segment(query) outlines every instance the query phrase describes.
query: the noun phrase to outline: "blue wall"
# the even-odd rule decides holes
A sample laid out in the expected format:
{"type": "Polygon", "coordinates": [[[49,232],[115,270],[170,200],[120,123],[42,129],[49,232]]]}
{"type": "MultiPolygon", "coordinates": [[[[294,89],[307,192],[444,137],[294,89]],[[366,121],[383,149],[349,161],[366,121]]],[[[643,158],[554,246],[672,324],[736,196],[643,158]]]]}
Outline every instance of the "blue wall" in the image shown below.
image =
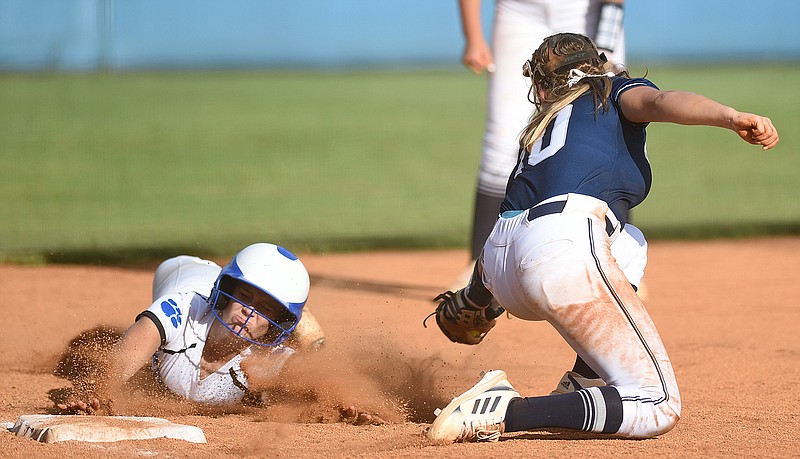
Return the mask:
{"type": "MultiPolygon", "coordinates": [[[[437,65],[458,66],[463,44],[456,0],[35,0],[0,0],[0,70],[69,70],[162,68],[261,67],[317,67],[437,65]]],[[[800,60],[800,34],[796,33],[794,21],[800,16],[800,0],[626,0],[626,31],[629,62],[692,60],[800,60]]],[[[484,0],[485,21],[490,26],[493,1],[484,0]]]]}

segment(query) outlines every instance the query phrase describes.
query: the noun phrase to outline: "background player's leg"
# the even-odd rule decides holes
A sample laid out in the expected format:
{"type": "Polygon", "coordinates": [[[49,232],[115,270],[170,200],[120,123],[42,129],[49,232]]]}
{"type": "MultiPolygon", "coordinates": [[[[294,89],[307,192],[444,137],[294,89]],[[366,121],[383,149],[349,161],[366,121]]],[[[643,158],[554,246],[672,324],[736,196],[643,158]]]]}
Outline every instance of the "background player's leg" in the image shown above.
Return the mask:
{"type": "Polygon", "coordinates": [[[526,100],[530,82],[521,75],[522,64],[531,56],[536,44],[542,41],[549,30],[546,23],[547,11],[537,2],[497,2],[492,39],[492,49],[496,71],[488,75],[487,100],[487,114],[478,177],[471,251],[474,260],[479,254],[499,212],[499,205],[502,201],[509,175],[513,171],[518,155],[518,138],[535,107],[526,100]]]}
{"type": "Polygon", "coordinates": [[[473,217],[473,226],[471,252],[471,260],[475,260],[479,256],[483,249],[485,242],[493,227],[496,219],[500,212],[500,208],[503,198],[483,193],[479,190],[476,193],[473,217]]]}

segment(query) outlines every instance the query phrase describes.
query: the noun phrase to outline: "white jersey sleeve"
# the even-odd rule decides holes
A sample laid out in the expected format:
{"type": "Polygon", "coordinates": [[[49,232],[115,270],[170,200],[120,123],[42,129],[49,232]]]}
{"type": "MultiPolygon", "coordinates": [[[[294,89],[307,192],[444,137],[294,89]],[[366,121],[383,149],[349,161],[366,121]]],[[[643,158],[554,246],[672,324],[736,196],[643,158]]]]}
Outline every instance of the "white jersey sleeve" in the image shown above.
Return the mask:
{"type": "Polygon", "coordinates": [[[178,343],[186,328],[190,313],[194,315],[196,320],[202,305],[198,302],[192,301],[197,297],[202,299],[201,296],[191,292],[170,294],[157,298],[148,309],[139,315],[136,320],[144,316],[153,321],[158,329],[161,337],[161,346],[173,347],[178,343]],[[195,304],[194,309],[192,309],[194,302],[195,304]]]}

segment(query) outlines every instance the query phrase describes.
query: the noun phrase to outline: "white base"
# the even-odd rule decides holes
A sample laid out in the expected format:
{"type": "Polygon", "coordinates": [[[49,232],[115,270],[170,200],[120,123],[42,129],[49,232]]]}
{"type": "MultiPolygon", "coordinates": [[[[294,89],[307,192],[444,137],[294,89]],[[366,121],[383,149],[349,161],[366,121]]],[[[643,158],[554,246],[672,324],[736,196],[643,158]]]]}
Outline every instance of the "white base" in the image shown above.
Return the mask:
{"type": "Polygon", "coordinates": [[[173,423],[163,418],[145,417],[66,415],[22,415],[9,430],[19,436],[29,437],[44,443],[53,443],[63,441],[106,442],[160,438],[167,438],[183,440],[195,443],[207,443],[202,429],[197,427],[173,423]]]}

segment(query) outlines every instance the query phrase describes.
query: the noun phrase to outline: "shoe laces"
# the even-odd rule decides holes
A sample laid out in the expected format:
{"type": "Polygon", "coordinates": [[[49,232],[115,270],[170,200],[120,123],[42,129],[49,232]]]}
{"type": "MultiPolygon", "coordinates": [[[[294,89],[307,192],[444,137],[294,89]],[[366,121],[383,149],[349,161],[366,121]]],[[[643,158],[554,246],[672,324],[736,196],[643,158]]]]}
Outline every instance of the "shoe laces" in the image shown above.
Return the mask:
{"type": "Polygon", "coordinates": [[[472,420],[464,422],[461,434],[458,441],[465,440],[472,440],[480,442],[489,442],[498,441],[503,431],[504,423],[502,420],[472,420]]]}

